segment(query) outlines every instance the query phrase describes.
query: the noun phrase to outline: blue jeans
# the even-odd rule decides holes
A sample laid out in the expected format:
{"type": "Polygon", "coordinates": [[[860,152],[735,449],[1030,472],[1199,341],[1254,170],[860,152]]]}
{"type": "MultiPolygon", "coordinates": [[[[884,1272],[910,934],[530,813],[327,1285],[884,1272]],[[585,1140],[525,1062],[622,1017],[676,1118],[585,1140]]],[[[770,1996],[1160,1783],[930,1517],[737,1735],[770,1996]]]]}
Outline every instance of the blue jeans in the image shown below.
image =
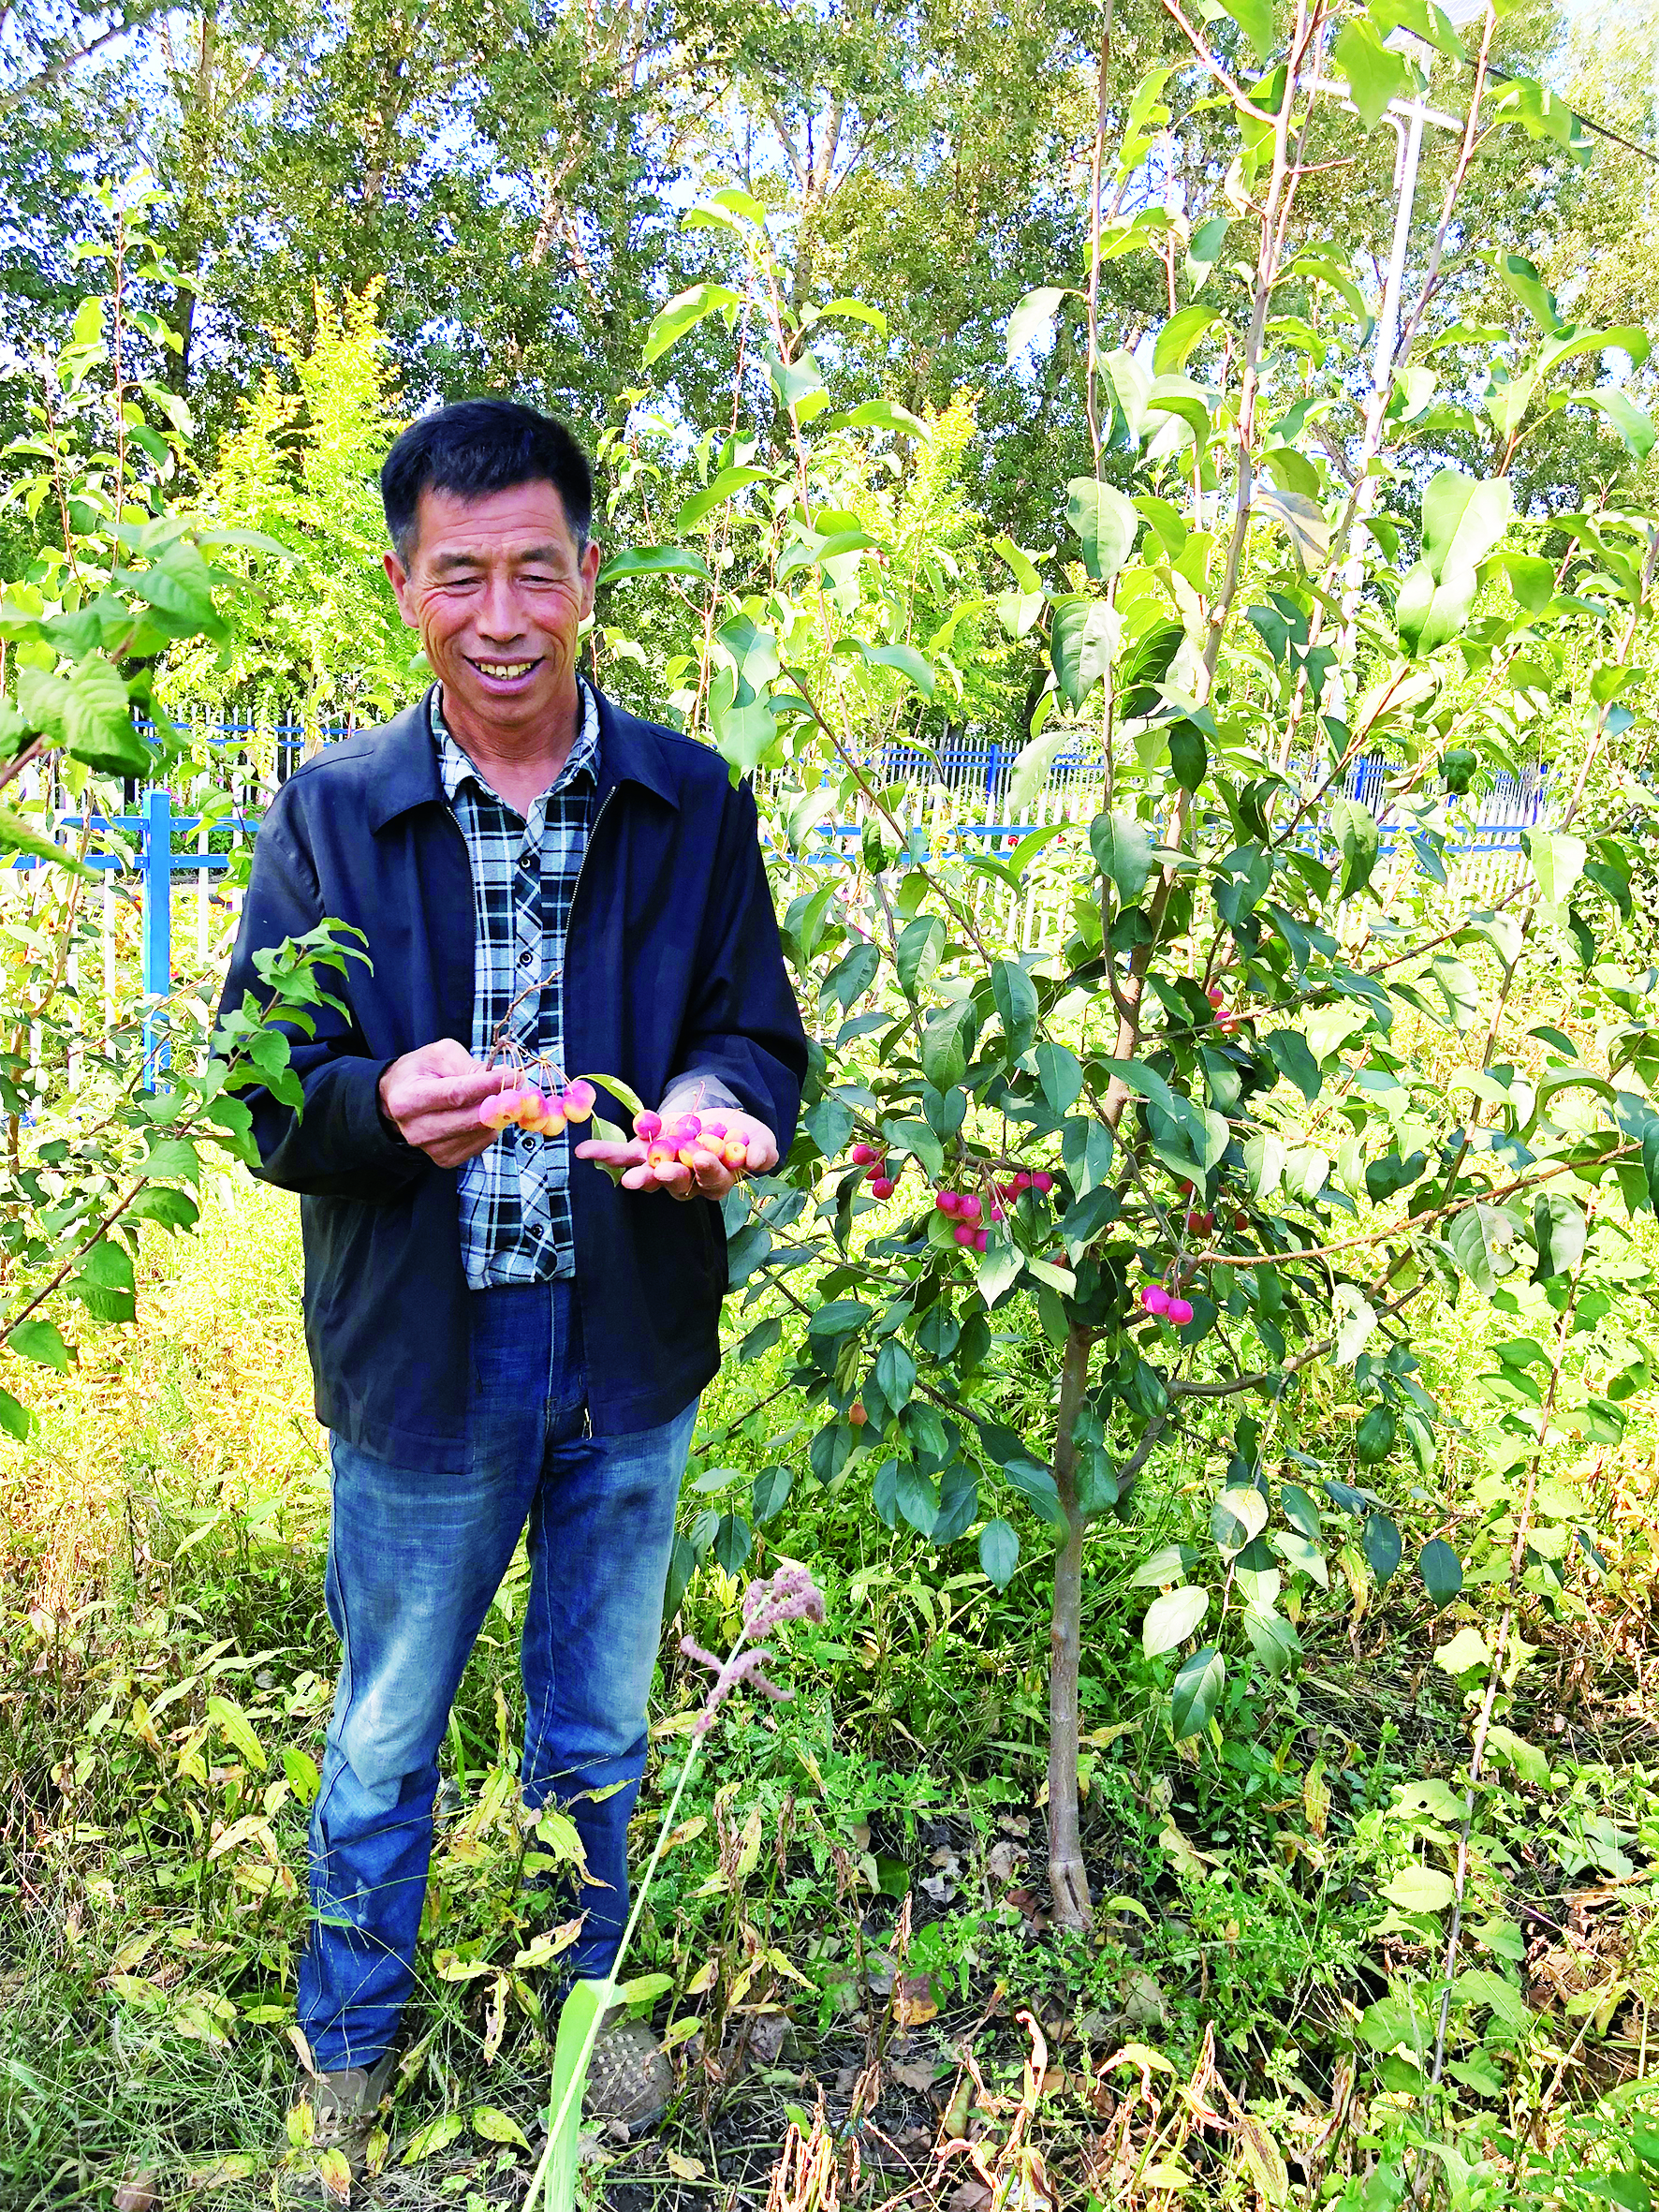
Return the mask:
{"type": "Polygon", "coordinates": [[[603,1976],[613,1965],[627,1910],[626,1832],[645,1763],[647,1699],[657,1649],[677,1497],[697,1408],[636,1436],[597,1438],[586,1433],[585,1369],[572,1285],[563,1282],[475,1293],[469,1472],[456,1477],[394,1464],[334,1438],[327,1604],[345,1653],[310,1829],[312,1924],[299,1975],[298,2019],[319,2072],[373,2065],[389,2046],[410,1991],[432,1842],[438,1752],[463,1668],[527,1519],[531,1581],[521,1650],[527,1712],[521,1775],[525,1802],[566,1805],[580,1834],[592,1880],[580,1894],[584,1932],[566,1959],[575,1974],[603,1976]]]}

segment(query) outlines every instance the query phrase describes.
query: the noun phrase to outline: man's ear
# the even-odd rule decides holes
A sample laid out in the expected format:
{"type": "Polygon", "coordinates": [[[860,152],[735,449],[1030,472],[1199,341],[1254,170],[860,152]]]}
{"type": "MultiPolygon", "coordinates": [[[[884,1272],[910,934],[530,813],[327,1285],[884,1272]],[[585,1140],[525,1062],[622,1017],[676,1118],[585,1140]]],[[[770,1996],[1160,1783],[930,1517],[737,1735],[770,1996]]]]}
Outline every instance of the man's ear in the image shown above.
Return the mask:
{"type": "Polygon", "coordinates": [[[581,612],[583,620],[592,613],[594,608],[596,578],[601,562],[601,550],[597,540],[590,538],[582,556],[580,568],[581,586],[581,612]]]}
{"type": "Polygon", "coordinates": [[[383,566],[396,598],[402,618],[407,627],[418,630],[419,627],[418,616],[408,574],[394,550],[389,550],[383,556],[383,566]]]}

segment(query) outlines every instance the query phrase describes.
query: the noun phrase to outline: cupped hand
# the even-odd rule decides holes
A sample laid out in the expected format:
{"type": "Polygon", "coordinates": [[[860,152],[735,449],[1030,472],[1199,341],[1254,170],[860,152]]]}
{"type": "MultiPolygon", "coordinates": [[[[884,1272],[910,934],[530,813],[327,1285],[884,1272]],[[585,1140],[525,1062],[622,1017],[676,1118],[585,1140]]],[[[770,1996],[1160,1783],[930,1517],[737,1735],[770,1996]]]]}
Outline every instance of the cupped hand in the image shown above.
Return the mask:
{"type": "Polygon", "coordinates": [[[576,1157],[602,1167],[620,1171],[624,1188],[645,1192],[661,1190],[683,1202],[697,1196],[717,1201],[728,1194],[742,1172],[766,1172],[777,1164],[778,1149],[774,1134],[755,1116],[722,1108],[727,1141],[741,1137],[746,1148],[742,1168],[728,1167],[712,1149],[696,1143],[690,1164],[677,1159],[654,1169],[649,1164],[647,1143],[637,1138],[615,1141],[590,1139],[576,1146],[576,1157]]]}
{"type": "Polygon", "coordinates": [[[393,1060],[381,1074],[378,1089],[380,1108],[407,1142],[442,1168],[457,1167],[486,1150],[500,1133],[479,1123],[477,1109],[482,1100],[503,1088],[503,1070],[485,1067],[454,1039],[441,1039],[393,1060]]]}

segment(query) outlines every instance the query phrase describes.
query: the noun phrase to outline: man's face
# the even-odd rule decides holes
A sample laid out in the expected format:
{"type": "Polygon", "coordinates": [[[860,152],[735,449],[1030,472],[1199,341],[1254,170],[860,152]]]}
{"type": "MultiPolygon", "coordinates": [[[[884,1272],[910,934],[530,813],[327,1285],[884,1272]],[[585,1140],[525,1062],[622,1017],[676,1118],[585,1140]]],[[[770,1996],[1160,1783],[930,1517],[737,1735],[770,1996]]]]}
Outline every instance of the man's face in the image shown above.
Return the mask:
{"type": "Polygon", "coordinates": [[[407,569],[394,552],[384,559],[404,619],[419,633],[428,660],[444,688],[446,707],[462,733],[468,726],[507,735],[532,731],[572,701],[580,627],[592,609],[599,555],[596,543],[579,553],[559,493],[551,483],[539,479],[475,500],[431,489],[422,493],[417,512],[418,535],[407,569]]]}

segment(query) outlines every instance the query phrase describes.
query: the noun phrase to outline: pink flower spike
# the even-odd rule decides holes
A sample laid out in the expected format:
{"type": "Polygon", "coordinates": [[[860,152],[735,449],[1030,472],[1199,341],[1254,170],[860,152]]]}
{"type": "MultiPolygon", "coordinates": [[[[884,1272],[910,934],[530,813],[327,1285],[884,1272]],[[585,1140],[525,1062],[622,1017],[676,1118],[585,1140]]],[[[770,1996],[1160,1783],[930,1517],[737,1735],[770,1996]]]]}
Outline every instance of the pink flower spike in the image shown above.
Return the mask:
{"type": "Polygon", "coordinates": [[[1182,1327],[1191,1322],[1194,1317],[1193,1305],[1183,1297],[1169,1300],[1166,1315],[1172,1326],[1182,1327]]]}
{"type": "Polygon", "coordinates": [[[1169,1305],[1169,1294],[1161,1284],[1152,1283],[1143,1286],[1139,1293],[1140,1303],[1145,1310],[1155,1315],[1162,1316],[1167,1312],[1169,1305]]]}

